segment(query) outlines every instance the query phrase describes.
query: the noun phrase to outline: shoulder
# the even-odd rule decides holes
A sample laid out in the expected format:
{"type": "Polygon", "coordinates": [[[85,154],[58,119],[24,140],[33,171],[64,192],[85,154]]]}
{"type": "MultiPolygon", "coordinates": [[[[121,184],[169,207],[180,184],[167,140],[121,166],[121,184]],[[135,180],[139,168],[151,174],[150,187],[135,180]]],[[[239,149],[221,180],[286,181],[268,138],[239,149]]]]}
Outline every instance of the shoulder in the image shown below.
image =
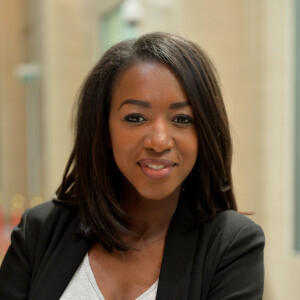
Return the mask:
{"type": "Polygon", "coordinates": [[[263,237],[264,236],[262,228],[251,219],[248,217],[238,212],[230,210],[226,210],[219,213],[214,220],[206,225],[207,230],[210,230],[220,232],[224,236],[228,238],[233,237],[245,231],[250,232],[254,232],[263,237]]]}
{"type": "Polygon", "coordinates": [[[24,216],[29,220],[32,222],[42,224],[45,222],[48,222],[52,220],[55,221],[72,218],[77,214],[77,210],[75,208],[71,207],[65,205],[51,200],[52,201],[47,201],[43,203],[25,211],[24,216]]]}
{"type": "Polygon", "coordinates": [[[75,233],[78,229],[79,223],[77,215],[78,214],[76,209],[53,201],[46,201],[46,202],[25,211],[20,224],[15,228],[12,234],[12,239],[17,240],[21,235],[26,246],[30,259],[31,264],[37,264],[41,263],[35,261],[41,258],[36,254],[37,250],[43,256],[48,251],[54,251],[58,244],[67,237],[66,233],[71,232],[75,233]]]}
{"type": "Polygon", "coordinates": [[[253,220],[246,216],[238,212],[230,210],[226,210],[219,213],[217,215],[214,219],[214,220],[204,225],[205,230],[212,231],[216,231],[220,232],[220,231],[225,235],[229,237],[229,236],[237,234],[239,231],[244,230],[247,228],[251,230],[257,231],[261,233],[263,233],[263,232],[260,226],[256,224],[253,220]]]}
{"type": "Polygon", "coordinates": [[[50,240],[57,239],[64,235],[65,231],[72,226],[72,228],[76,229],[78,222],[77,215],[77,210],[75,209],[53,201],[48,201],[44,203],[32,208],[25,211],[21,222],[18,227],[14,230],[15,232],[20,230],[24,232],[25,237],[29,244],[35,245],[39,241],[43,241],[46,245],[50,240]]]}
{"type": "Polygon", "coordinates": [[[4,279],[7,284],[5,287],[0,285],[0,298],[11,299],[27,299],[29,294],[35,288],[39,294],[42,288],[48,291],[44,293],[48,296],[51,282],[57,284],[54,278],[60,278],[60,283],[66,280],[66,274],[72,276],[87,250],[88,246],[83,238],[76,234],[79,225],[77,210],[59,203],[49,201],[25,211],[19,224],[13,230],[11,237],[11,244],[2,263],[0,270],[0,281],[4,279]]]}
{"type": "Polygon", "coordinates": [[[263,254],[265,239],[262,228],[252,220],[246,216],[237,212],[228,210],[219,213],[212,221],[201,226],[199,233],[198,245],[195,256],[194,265],[195,270],[200,270],[201,274],[205,274],[202,284],[202,292],[204,299],[210,295],[210,299],[227,299],[239,295],[238,299],[261,299],[262,295],[264,278],[264,261],[263,254]]]}
{"type": "Polygon", "coordinates": [[[232,253],[240,255],[244,252],[250,251],[257,248],[264,249],[265,239],[264,233],[261,227],[248,217],[235,211],[228,210],[219,213],[214,220],[204,225],[202,231],[200,242],[206,245],[206,250],[214,253],[215,256],[224,256],[225,254],[232,253]]]}

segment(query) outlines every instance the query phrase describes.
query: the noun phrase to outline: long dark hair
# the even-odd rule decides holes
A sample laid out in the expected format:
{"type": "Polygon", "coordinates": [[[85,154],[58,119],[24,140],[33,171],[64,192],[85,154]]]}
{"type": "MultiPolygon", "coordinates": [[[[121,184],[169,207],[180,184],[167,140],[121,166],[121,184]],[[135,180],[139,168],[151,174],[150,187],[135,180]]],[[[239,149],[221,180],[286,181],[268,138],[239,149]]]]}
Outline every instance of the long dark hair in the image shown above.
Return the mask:
{"type": "Polygon", "coordinates": [[[133,64],[142,61],[153,61],[168,65],[182,84],[193,110],[199,143],[199,150],[197,159],[194,167],[184,183],[185,192],[184,199],[193,206],[198,222],[206,222],[212,220],[219,211],[231,209],[237,210],[232,184],[231,168],[232,146],[228,120],[222,96],[214,67],[207,55],[198,45],[177,35],[157,32],[144,35],[136,39],[120,42],[109,49],[91,71],[84,83],[78,101],[78,109],[76,122],[75,143],[64,174],[63,180],[56,193],[58,201],[62,201],[77,206],[81,220],[81,232],[88,240],[100,242],[108,250],[117,249],[126,251],[127,245],[123,243],[119,237],[119,232],[128,232],[128,219],[118,201],[118,193],[121,176],[113,158],[111,150],[108,145],[108,119],[111,99],[114,87],[123,72],[133,64]]]}

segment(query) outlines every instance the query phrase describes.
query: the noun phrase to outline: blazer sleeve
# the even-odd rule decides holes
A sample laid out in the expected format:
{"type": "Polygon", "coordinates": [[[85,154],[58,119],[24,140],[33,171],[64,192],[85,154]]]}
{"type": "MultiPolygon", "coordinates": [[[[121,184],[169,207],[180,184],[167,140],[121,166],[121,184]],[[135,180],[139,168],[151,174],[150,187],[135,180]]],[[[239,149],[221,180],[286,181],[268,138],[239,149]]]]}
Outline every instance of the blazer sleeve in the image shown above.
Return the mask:
{"type": "Polygon", "coordinates": [[[232,240],[228,243],[217,266],[217,268],[212,280],[207,300],[235,300],[239,299],[248,300],[261,300],[263,296],[264,274],[264,263],[263,252],[265,240],[261,227],[254,223],[250,223],[239,229],[233,236],[232,240]]]}
{"type": "Polygon", "coordinates": [[[11,237],[11,244],[5,256],[0,269],[0,299],[4,299],[8,300],[13,299],[27,299],[28,297],[29,284],[31,276],[31,269],[29,261],[29,255],[28,246],[26,242],[27,211],[26,210],[22,217],[20,224],[14,228],[11,237]]]}

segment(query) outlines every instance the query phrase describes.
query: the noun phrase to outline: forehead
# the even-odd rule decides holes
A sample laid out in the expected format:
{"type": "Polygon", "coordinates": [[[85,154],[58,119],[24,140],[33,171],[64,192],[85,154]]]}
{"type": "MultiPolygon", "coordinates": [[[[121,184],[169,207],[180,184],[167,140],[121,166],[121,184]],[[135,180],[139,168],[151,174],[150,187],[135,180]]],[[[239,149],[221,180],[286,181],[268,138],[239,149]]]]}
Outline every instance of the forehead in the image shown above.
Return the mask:
{"type": "Polygon", "coordinates": [[[148,101],[162,100],[167,99],[174,101],[188,101],[186,94],[180,82],[170,67],[161,63],[155,62],[139,62],[130,66],[129,68],[125,70],[117,81],[112,93],[112,104],[117,101],[125,100],[127,98],[135,98],[148,101]]]}

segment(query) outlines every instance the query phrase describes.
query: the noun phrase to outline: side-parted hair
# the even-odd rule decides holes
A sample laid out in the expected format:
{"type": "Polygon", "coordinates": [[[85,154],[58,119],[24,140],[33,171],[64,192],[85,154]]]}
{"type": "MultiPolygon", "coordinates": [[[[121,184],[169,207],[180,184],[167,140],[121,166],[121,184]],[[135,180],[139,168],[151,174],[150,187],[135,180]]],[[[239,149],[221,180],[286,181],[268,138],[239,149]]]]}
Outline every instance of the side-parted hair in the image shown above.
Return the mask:
{"type": "Polygon", "coordinates": [[[215,70],[213,65],[204,51],[196,44],[179,36],[166,33],[157,32],[144,35],[136,39],[123,41],[113,46],[106,52],[87,77],[82,87],[78,102],[74,147],[66,167],[62,182],[56,193],[57,200],[78,207],[81,222],[80,233],[90,241],[98,241],[109,251],[114,249],[125,250],[129,248],[122,242],[119,236],[120,232],[129,232],[128,219],[119,202],[120,181],[122,176],[115,163],[112,152],[108,142],[109,138],[108,120],[111,100],[114,87],[124,72],[133,64],[143,61],[157,62],[167,65],[174,73],[182,84],[192,108],[194,116],[194,124],[197,132],[199,144],[198,156],[194,167],[184,183],[184,191],[181,201],[187,201],[194,209],[196,219],[200,222],[207,222],[212,220],[218,212],[229,209],[237,210],[232,184],[231,166],[232,154],[232,145],[227,115],[215,70]]]}

